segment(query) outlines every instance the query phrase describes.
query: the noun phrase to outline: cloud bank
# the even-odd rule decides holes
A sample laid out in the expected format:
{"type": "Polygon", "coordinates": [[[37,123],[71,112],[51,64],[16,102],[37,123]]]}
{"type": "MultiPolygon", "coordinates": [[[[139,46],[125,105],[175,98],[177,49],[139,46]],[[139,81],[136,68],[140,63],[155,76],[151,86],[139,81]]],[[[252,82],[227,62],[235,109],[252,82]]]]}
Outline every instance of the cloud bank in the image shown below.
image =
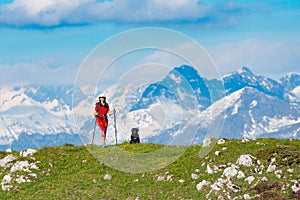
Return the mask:
{"type": "Polygon", "coordinates": [[[240,16],[246,16],[253,12],[258,8],[253,5],[234,2],[226,2],[215,4],[209,4],[204,1],[196,0],[174,0],[170,1],[154,0],[111,0],[113,1],[105,0],[45,0],[41,1],[31,0],[15,0],[9,4],[0,4],[0,25],[4,26],[21,28],[28,27],[53,27],[71,25],[75,25],[92,24],[105,22],[130,23],[191,23],[202,24],[206,26],[231,26],[236,24],[242,17],[240,16]]]}
{"type": "Polygon", "coordinates": [[[220,71],[224,74],[231,72],[243,66],[249,67],[254,71],[261,74],[270,76],[276,78],[278,78],[289,72],[299,72],[299,68],[298,63],[299,63],[300,47],[295,44],[284,42],[267,42],[262,40],[256,39],[246,39],[241,41],[229,43],[225,43],[214,46],[207,47],[208,51],[217,65],[220,66],[220,71]]]}
{"type": "Polygon", "coordinates": [[[74,78],[77,70],[76,66],[67,65],[60,65],[58,60],[52,59],[41,59],[30,62],[19,63],[11,65],[12,64],[0,65],[0,70],[6,73],[0,73],[0,86],[22,85],[35,84],[49,84],[54,85],[71,84],[74,82],[74,78]]]}

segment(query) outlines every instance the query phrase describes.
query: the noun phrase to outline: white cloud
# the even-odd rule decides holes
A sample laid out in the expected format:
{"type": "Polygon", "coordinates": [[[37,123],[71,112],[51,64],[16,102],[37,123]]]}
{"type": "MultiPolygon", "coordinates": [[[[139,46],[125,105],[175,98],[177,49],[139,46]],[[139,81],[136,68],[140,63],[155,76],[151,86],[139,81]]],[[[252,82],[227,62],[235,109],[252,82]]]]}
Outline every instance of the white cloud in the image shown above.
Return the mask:
{"type": "Polygon", "coordinates": [[[50,59],[42,59],[31,62],[18,63],[13,65],[4,65],[0,66],[2,73],[0,73],[0,86],[13,85],[39,84],[50,84],[54,85],[65,84],[73,84],[77,70],[77,68],[73,66],[60,66],[56,60],[50,59]]]}
{"type": "Polygon", "coordinates": [[[167,51],[157,50],[152,54],[142,59],[140,63],[155,63],[165,65],[165,66],[176,67],[183,65],[190,65],[194,67],[198,70],[199,74],[204,77],[211,78],[219,78],[219,73],[216,68],[214,63],[210,56],[204,47],[199,44],[195,42],[186,42],[184,43],[175,43],[174,46],[167,51]]]}
{"type": "Polygon", "coordinates": [[[299,72],[300,54],[300,46],[293,44],[282,42],[269,42],[261,40],[255,39],[247,39],[242,41],[230,43],[225,43],[215,46],[207,47],[208,51],[217,65],[219,69],[223,74],[231,72],[243,66],[246,66],[253,70],[254,72],[273,77],[278,78],[287,73],[292,71],[299,72]]]}
{"type": "Polygon", "coordinates": [[[97,23],[105,21],[122,22],[161,22],[180,21],[200,23],[215,23],[219,25],[229,24],[235,23],[241,16],[237,17],[237,14],[242,14],[248,10],[252,10],[251,6],[246,6],[237,3],[219,4],[214,5],[204,3],[198,0],[174,0],[170,1],[154,0],[118,0],[108,1],[86,0],[45,0],[41,1],[31,0],[16,0],[9,4],[0,5],[0,24],[19,27],[30,26],[44,26],[49,27],[70,24],[74,24],[97,23]]]}

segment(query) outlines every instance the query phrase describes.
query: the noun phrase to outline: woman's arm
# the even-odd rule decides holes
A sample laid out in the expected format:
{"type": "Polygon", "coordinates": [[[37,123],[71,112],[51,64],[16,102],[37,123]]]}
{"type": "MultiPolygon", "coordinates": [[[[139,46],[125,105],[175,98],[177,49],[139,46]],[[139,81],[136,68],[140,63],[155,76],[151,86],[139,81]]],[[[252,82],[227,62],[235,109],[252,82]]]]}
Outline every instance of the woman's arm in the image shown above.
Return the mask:
{"type": "Polygon", "coordinates": [[[98,114],[98,104],[95,105],[94,116],[97,116],[98,114]]]}
{"type": "Polygon", "coordinates": [[[110,115],[115,114],[113,113],[117,113],[116,112],[115,108],[113,111],[108,110],[107,114],[108,113],[110,115]]]}

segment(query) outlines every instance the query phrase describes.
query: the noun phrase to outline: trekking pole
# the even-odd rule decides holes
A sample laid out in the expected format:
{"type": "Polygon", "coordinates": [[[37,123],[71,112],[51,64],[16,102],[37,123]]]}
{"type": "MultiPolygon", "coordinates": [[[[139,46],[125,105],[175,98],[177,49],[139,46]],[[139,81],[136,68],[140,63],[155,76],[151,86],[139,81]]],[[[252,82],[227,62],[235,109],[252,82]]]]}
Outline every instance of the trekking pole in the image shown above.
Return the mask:
{"type": "Polygon", "coordinates": [[[116,147],[117,145],[117,132],[116,121],[115,108],[114,110],[114,123],[115,133],[116,147]]]}
{"type": "Polygon", "coordinates": [[[92,144],[93,144],[95,133],[96,124],[97,118],[95,117],[94,130],[93,131],[92,144]]]}

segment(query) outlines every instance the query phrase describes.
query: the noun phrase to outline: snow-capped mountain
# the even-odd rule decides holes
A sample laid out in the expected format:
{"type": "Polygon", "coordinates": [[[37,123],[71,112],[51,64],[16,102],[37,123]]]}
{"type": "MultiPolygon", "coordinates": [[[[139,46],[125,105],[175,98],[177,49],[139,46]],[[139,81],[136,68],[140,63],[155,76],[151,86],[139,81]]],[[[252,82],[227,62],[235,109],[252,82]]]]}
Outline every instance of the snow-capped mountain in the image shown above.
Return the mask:
{"type": "Polygon", "coordinates": [[[24,87],[2,88],[0,91],[1,98],[0,103],[0,145],[2,148],[10,147],[16,149],[21,149],[32,146],[37,147],[41,147],[47,145],[55,145],[67,143],[74,143],[79,144],[79,140],[75,134],[76,132],[72,122],[73,116],[71,109],[71,104],[72,100],[71,96],[72,92],[72,87],[29,86],[24,87]],[[50,138],[47,140],[44,138],[50,138]]]}
{"type": "Polygon", "coordinates": [[[292,90],[298,86],[300,85],[300,74],[298,73],[288,73],[288,74],[281,78],[280,81],[283,86],[284,87],[285,87],[287,91],[291,91],[292,90]]]}
{"type": "Polygon", "coordinates": [[[279,82],[270,78],[264,77],[266,76],[258,75],[254,74],[250,69],[246,67],[242,67],[242,69],[236,71],[222,77],[222,79],[224,83],[224,87],[228,94],[232,93],[243,88],[248,86],[249,87],[255,88],[260,91],[268,95],[269,95],[282,99],[284,99],[284,85],[283,85],[279,82]]]}
{"type": "MultiPolygon", "coordinates": [[[[199,119],[201,131],[198,133],[205,133],[210,127],[220,123],[216,122],[217,119],[225,119],[222,130],[219,135],[224,138],[247,138],[270,137],[271,135],[280,138],[300,138],[300,113],[299,106],[296,107],[278,98],[267,95],[252,87],[245,87],[221,99],[213,104],[207,109],[201,113],[199,119]]],[[[203,135],[197,136],[203,139],[203,135]]]]}
{"type": "Polygon", "coordinates": [[[205,82],[205,79],[201,77],[195,69],[190,66],[185,65],[178,67],[174,68],[162,81],[155,83],[150,84],[144,91],[141,96],[138,102],[132,107],[131,111],[141,109],[147,108],[151,105],[158,102],[162,98],[166,99],[184,107],[184,108],[188,108],[191,103],[191,99],[194,97],[198,104],[199,109],[202,110],[206,109],[211,103],[211,98],[209,90],[205,82]]]}
{"type": "MultiPolygon", "coordinates": [[[[206,136],[231,138],[256,137],[299,138],[300,128],[300,75],[296,73],[290,73],[278,81],[261,75],[254,74],[250,69],[245,67],[224,76],[219,79],[210,80],[201,77],[193,67],[185,65],[172,69],[161,81],[141,86],[129,82],[121,85],[114,85],[107,89],[108,101],[112,107],[117,109],[118,142],[129,141],[131,128],[139,127],[142,142],[153,142],[167,144],[180,144],[201,143],[206,136]]],[[[73,86],[45,86],[31,85],[27,86],[6,88],[0,88],[0,149],[12,148],[18,150],[30,147],[39,147],[51,145],[61,145],[67,143],[80,144],[90,142],[92,135],[95,120],[92,113],[96,97],[87,94],[84,88],[73,88],[73,86]]],[[[113,118],[109,116],[108,143],[114,143],[114,135],[113,118]]],[[[96,135],[95,141],[100,141],[99,134],[96,135]]]]}
{"type": "Polygon", "coordinates": [[[300,86],[298,86],[294,88],[291,92],[292,95],[293,93],[294,99],[295,97],[294,101],[300,103],[300,86]]]}

